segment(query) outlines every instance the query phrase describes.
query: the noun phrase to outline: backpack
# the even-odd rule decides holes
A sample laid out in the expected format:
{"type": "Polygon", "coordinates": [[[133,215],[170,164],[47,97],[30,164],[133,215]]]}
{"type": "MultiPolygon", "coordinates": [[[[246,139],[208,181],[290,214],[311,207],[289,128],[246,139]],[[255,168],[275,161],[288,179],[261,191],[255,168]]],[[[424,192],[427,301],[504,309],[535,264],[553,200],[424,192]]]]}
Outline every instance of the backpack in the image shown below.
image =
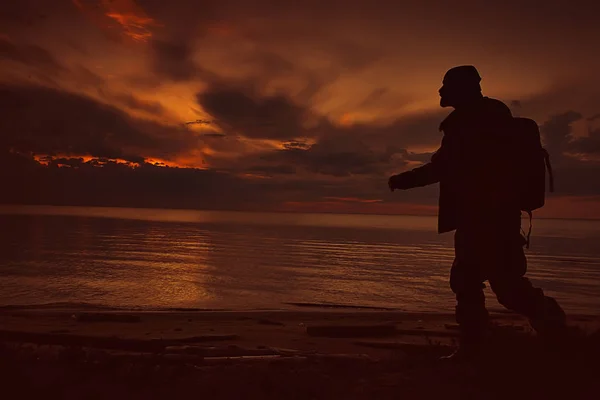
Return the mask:
{"type": "Polygon", "coordinates": [[[544,206],[545,202],[546,186],[546,170],[548,171],[549,181],[548,187],[550,192],[554,192],[554,179],[548,151],[542,145],[540,131],[537,123],[532,119],[520,117],[515,117],[513,120],[513,130],[516,140],[515,146],[516,156],[518,198],[521,211],[525,211],[529,217],[529,230],[526,236],[526,246],[529,248],[532,225],[532,212],[544,206]]]}

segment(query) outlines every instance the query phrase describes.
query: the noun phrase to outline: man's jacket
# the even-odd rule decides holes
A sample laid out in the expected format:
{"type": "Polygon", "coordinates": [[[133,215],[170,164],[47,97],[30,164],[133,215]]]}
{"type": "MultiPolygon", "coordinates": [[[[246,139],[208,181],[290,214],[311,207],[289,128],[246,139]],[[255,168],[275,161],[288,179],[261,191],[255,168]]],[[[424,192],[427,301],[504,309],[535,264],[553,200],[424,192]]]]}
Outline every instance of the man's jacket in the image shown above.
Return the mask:
{"type": "Polygon", "coordinates": [[[483,97],[469,107],[455,110],[440,124],[440,131],[444,131],[441,146],[433,155],[429,163],[393,177],[394,187],[400,189],[408,189],[440,182],[438,229],[440,233],[451,231],[458,228],[489,228],[498,225],[520,226],[520,208],[518,204],[514,184],[515,175],[518,171],[518,167],[511,159],[511,150],[516,143],[511,130],[512,115],[508,107],[499,100],[483,97]]]}

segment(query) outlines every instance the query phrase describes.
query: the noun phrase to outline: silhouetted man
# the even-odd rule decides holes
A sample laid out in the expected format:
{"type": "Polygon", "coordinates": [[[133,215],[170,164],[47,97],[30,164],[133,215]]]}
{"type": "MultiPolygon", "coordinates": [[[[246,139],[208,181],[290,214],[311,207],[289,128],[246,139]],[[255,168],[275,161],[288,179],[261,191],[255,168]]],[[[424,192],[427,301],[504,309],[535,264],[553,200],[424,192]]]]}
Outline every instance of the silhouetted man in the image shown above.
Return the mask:
{"type": "Polygon", "coordinates": [[[456,319],[460,327],[460,347],[454,356],[471,356],[476,354],[484,337],[488,321],[488,313],[485,306],[484,281],[488,280],[500,303],[509,309],[528,317],[538,334],[551,334],[565,327],[565,314],[555,300],[544,295],[541,289],[534,288],[524,276],[526,272],[526,259],[523,248],[527,242],[521,234],[521,212],[514,183],[517,171],[511,158],[511,132],[512,114],[507,106],[500,101],[482,96],[479,73],[474,66],[459,66],[449,70],[444,77],[443,84],[439,91],[441,107],[453,107],[454,111],[441,123],[440,129],[444,134],[441,145],[427,164],[389,179],[389,189],[408,189],[440,182],[438,230],[441,233],[455,230],[455,259],[451,270],[450,285],[457,298],[456,319]]]}

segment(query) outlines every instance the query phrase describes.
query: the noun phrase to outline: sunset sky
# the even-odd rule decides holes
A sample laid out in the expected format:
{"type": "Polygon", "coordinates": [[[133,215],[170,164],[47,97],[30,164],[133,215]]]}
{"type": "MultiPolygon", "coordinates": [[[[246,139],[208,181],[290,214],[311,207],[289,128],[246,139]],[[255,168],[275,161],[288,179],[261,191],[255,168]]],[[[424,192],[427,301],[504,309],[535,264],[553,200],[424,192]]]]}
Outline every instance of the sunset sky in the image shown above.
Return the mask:
{"type": "Polygon", "coordinates": [[[473,64],[481,71],[484,94],[506,101],[516,115],[532,117],[539,123],[556,170],[556,190],[540,216],[600,218],[600,69],[598,7],[595,1],[403,1],[322,1],[169,0],[21,0],[1,2],[0,14],[0,176],[5,183],[0,202],[15,203],[78,204],[224,209],[436,214],[437,186],[392,194],[385,185],[389,176],[427,161],[442,139],[437,127],[449,110],[440,108],[437,92],[444,72],[454,65],[473,64]]]}

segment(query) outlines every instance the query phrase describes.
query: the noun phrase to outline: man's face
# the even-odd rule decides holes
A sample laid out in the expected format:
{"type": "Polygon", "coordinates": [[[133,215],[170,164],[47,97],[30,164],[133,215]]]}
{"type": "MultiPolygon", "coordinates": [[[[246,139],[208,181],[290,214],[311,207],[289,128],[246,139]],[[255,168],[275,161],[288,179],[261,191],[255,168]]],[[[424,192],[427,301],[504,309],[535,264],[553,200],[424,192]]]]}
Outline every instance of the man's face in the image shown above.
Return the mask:
{"type": "Polygon", "coordinates": [[[445,82],[439,90],[440,100],[440,107],[451,107],[456,104],[457,96],[458,91],[450,85],[445,82]]]}

